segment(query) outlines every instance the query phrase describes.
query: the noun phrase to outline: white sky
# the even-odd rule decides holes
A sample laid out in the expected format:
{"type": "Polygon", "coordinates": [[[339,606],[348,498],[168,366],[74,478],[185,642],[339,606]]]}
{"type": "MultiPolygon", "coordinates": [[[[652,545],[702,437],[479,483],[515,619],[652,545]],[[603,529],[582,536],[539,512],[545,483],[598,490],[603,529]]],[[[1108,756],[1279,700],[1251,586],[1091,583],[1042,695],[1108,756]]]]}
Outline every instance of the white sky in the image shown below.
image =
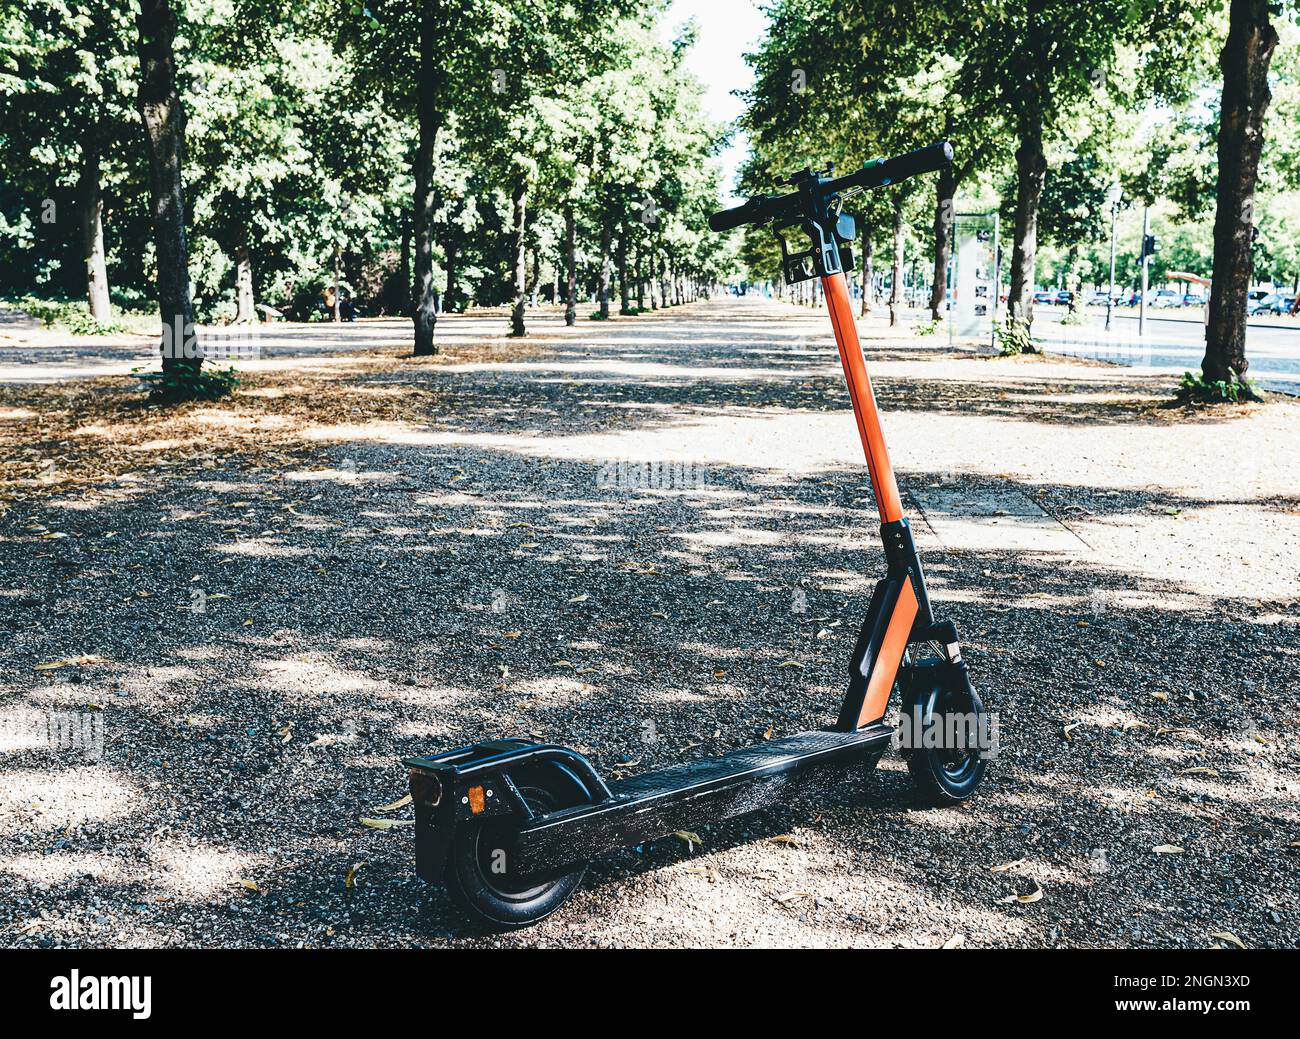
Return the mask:
{"type": "MultiPolygon", "coordinates": [[[[744,106],[731,92],[752,85],[752,75],[742,56],[754,47],[766,24],[766,19],[756,4],[745,0],[674,0],[664,23],[664,38],[671,39],[684,22],[694,16],[698,24],[698,39],[687,60],[687,66],[706,87],[705,104],[710,115],[716,120],[729,123],[740,115],[744,106]]],[[[734,176],[747,151],[747,144],[741,135],[737,135],[731,147],[722,154],[724,202],[734,199],[734,176]]]]}

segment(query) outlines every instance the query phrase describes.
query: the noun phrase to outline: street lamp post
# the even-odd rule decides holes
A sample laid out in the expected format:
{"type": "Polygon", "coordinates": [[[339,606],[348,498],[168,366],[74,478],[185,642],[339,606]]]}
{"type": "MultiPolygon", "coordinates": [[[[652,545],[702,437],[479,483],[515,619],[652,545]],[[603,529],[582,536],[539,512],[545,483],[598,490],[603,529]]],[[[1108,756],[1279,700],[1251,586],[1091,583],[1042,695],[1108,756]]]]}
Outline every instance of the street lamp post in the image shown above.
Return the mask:
{"type": "Polygon", "coordinates": [[[1121,186],[1117,183],[1112,183],[1107,194],[1107,199],[1110,203],[1112,219],[1110,249],[1109,281],[1105,325],[1105,330],[1110,332],[1115,289],[1116,253],[1116,234],[1117,214],[1122,195],[1121,186]]]}

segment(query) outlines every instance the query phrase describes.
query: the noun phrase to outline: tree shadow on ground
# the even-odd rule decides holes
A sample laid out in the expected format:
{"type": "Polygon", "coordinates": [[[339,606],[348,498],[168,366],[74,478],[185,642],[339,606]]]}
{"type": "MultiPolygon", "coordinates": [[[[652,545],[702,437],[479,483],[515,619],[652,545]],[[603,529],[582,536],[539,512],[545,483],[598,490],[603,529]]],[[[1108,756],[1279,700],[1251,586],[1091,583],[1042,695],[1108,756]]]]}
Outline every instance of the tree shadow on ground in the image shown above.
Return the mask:
{"type": "MultiPolygon", "coordinates": [[[[756,487],[750,469],[714,470],[706,494],[599,489],[599,468],[456,449],[458,468],[493,467],[491,489],[429,489],[411,468],[440,472],[438,460],[403,447],[348,445],[360,468],[304,471],[281,482],[233,471],[169,491],[165,499],[96,507],[78,515],[78,537],[44,544],[7,518],[6,567],[25,578],[0,604],[18,672],[6,684],[5,709],[102,710],[108,741],[85,805],[77,797],[88,767],[37,749],[8,755],[5,873],[55,921],[19,941],[77,944],[102,940],[116,927],[143,943],[203,943],[216,927],[233,944],[426,942],[464,932],[413,879],[409,833],[363,831],[354,820],[402,794],[401,757],[490,735],[516,733],[578,746],[608,773],[645,770],[831,721],[853,635],[880,562],[853,489],[818,478],[771,477],[756,487]],[[35,673],[34,664],[98,650],[111,660],[35,673]],[[209,601],[203,614],[190,613],[195,578],[209,601]]],[[[1133,578],[1096,563],[929,550],[937,606],[967,632],[967,655],[1002,726],[1002,751],[983,797],[960,812],[919,812],[897,765],[757,818],[704,829],[702,855],[669,841],[603,862],[571,911],[514,942],[565,941],[575,925],[588,941],[940,944],[952,929],[989,944],[1205,944],[1209,930],[1229,930],[1257,944],[1281,944],[1295,934],[1296,912],[1280,893],[1293,863],[1286,830],[1294,827],[1294,627],[1255,617],[1238,602],[1201,599],[1197,610],[1111,606],[1133,578]],[[1002,903],[1037,886],[1048,892],[1040,904],[1002,903]],[[767,841],[794,828],[803,848],[767,841]],[[665,896],[675,912],[660,920],[649,909],[665,896]]],[[[1145,582],[1147,597],[1176,599],[1186,588],[1145,582]]]]}

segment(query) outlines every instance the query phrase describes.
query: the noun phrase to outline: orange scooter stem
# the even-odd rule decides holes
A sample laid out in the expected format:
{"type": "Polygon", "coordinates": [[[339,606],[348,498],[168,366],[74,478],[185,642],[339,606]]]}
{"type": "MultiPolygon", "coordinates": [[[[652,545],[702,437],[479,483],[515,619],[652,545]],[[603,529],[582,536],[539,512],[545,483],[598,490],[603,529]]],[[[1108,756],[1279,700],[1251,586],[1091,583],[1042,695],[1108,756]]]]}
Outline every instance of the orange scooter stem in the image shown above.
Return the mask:
{"type": "MultiPolygon", "coordinates": [[[[882,525],[896,523],[902,519],[901,502],[862,348],[860,344],[844,273],[838,272],[822,277],[822,283],[832,322],[836,341],[870,475],[871,482],[882,525]]],[[[887,620],[867,659],[855,663],[864,670],[867,684],[856,718],[841,720],[858,728],[883,718],[920,606],[912,580],[903,580],[893,588],[881,589],[880,608],[887,620]]]]}
{"type": "Polygon", "coordinates": [[[896,522],[902,518],[902,508],[897,484],[889,457],[873,391],[859,339],[844,274],[837,272],[821,279],[850,396],[867,462],[874,494],[882,523],[896,522]]]}

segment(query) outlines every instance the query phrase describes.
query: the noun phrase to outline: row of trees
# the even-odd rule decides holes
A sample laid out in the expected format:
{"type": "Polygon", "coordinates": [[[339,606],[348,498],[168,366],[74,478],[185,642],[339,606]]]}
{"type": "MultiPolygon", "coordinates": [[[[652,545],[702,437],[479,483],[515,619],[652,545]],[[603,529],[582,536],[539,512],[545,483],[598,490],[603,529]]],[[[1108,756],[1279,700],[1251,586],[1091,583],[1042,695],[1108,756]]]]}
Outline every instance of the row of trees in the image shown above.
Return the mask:
{"type": "MultiPolygon", "coordinates": [[[[953,214],[961,208],[1001,209],[1010,232],[1008,323],[1028,333],[1041,241],[1056,247],[1069,271],[1099,270],[1109,229],[1108,189],[1117,182],[1129,207],[1166,202],[1173,218],[1194,221],[1214,206],[1211,311],[1203,369],[1204,380],[1245,386],[1245,307],[1256,257],[1273,266],[1300,263],[1294,245],[1300,226],[1270,227],[1262,250],[1258,227],[1263,219],[1276,224],[1300,208],[1292,204],[1300,181],[1300,149],[1293,120],[1267,118],[1272,83],[1294,98],[1300,72],[1295,55],[1285,52],[1270,80],[1270,64],[1280,36],[1268,0],[894,0],[775,0],[769,31],[750,60],[757,74],[745,120],[753,148],[744,176],[755,190],[769,186],[772,171],[833,162],[844,168],[945,136],[957,142],[957,159],[950,171],[927,184],[907,183],[863,201],[858,221],[867,227],[862,278],[866,284],[876,243],[892,245],[893,284],[902,284],[903,244],[909,228],[927,226],[934,266],[932,309],[937,320],[943,307],[953,214]],[[1263,208],[1256,200],[1261,186],[1268,193],[1263,208]]],[[[750,235],[743,252],[752,269],[775,272],[774,254],[762,236],[750,235]]],[[[1284,15],[1280,27],[1293,39],[1296,28],[1284,15]]]]}
{"type": "MultiPolygon", "coordinates": [[[[83,0],[31,0],[0,15],[0,282],[7,290],[84,294],[94,319],[111,322],[111,299],[128,306],[158,299],[164,328],[189,328],[195,319],[255,321],[259,299],[304,316],[316,311],[326,285],[347,287],[376,311],[413,315],[415,353],[433,354],[438,311],[510,303],[512,333],[525,334],[528,299],[565,300],[571,324],[580,298],[594,293],[598,315],[678,303],[717,279],[726,261],[704,224],[719,199],[716,153],[723,133],[700,109],[701,88],[682,65],[693,31],[663,40],[664,2],[578,5],[557,0],[393,0],[368,7],[317,0],[138,0],[135,9],[83,0]]],[[[170,355],[163,364],[196,370],[202,359],[170,355]]]]}

